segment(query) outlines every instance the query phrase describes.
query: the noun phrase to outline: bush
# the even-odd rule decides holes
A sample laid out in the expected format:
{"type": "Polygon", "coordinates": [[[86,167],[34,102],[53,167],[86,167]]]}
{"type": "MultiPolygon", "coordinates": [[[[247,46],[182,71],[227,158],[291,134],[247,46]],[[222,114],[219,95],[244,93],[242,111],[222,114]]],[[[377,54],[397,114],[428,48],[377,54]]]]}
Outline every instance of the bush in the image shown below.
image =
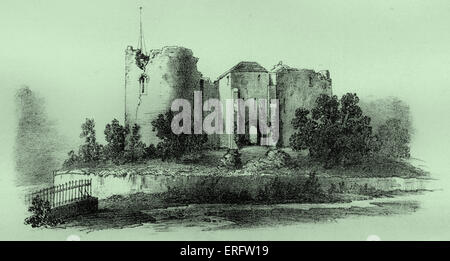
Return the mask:
{"type": "Polygon", "coordinates": [[[156,147],[152,144],[150,144],[145,150],[145,158],[148,159],[153,159],[158,157],[157,151],[156,147]]]}
{"type": "Polygon", "coordinates": [[[162,160],[165,160],[174,158],[179,159],[183,155],[193,153],[199,153],[203,150],[208,138],[206,134],[174,134],[171,128],[171,122],[173,118],[173,114],[170,110],[164,114],[159,114],[157,119],[152,121],[153,131],[156,131],[156,136],[162,140],[156,146],[157,153],[162,160]]]}
{"type": "Polygon", "coordinates": [[[32,204],[27,211],[33,212],[32,216],[25,219],[25,224],[30,225],[34,228],[35,227],[51,227],[63,223],[62,220],[51,215],[51,209],[49,201],[44,201],[41,197],[37,196],[32,199],[32,204]]]}
{"type": "Polygon", "coordinates": [[[358,105],[359,99],[356,94],[346,93],[339,101],[336,95],[330,96],[323,94],[317,98],[315,107],[310,111],[304,108],[297,109],[292,123],[297,132],[290,137],[290,146],[295,150],[301,150],[308,149],[311,157],[324,163],[326,167],[331,167],[335,165],[349,165],[360,163],[370,152],[373,145],[372,129],[370,125],[370,118],[363,115],[361,108],[358,105]]]}
{"type": "Polygon", "coordinates": [[[136,124],[135,124],[131,127],[127,127],[129,130],[126,137],[125,141],[124,156],[126,162],[130,162],[132,163],[141,161],[145,159],[146,153],[146,145],[142,142],[141,141],[141,136],[139,132],[140,130],[140,126],[136,124]]]}
{"type": "Polygon", "coordinates": [[[109,122],[105,127],[104,133],[107,144],[104,148],[104,158],[113,162],[117,164],[123,163],[123,154],[125,149],[126,143],[126,137],[128,133],[128,128],[121,125],[117,119],[113,119],[110,125],[109,122]]]}
{"type": "Polygon", "coordinates": [[[85,143],[81,146],[77,155],[73,150],[68,153],[68,158],[63,162],[63,167],[67,168],[76,167],[90,167],[102,162],[111,162],[118,165],[137,162],[157,157],[157,151],[154,145],[151,144],[148,148],[141,140],[140,126],[136,124],[132,126],[122,126],[117,119],[113,119],[111,123],[106,125],[104,130],[105,138],[107,143],[104,147],[96,142],[95,131],[95,124],[93,119],[86,119],[86,122],[82,124],[82,132],[80,137],[85,138],[85,143]]]}
{"type": "Polygon", "coordinates": [[[80,146],[79,152],[79,156],[82,161],[86,163],[97,162],[101,159],[102,150],[102,146],[96,141],[96,137],[95,124],[94,119],[90,119],[86,118],[86,121],[81,126],[82,131],[79,138],[84,138],[85,140],[84,144],[80,146]]]}

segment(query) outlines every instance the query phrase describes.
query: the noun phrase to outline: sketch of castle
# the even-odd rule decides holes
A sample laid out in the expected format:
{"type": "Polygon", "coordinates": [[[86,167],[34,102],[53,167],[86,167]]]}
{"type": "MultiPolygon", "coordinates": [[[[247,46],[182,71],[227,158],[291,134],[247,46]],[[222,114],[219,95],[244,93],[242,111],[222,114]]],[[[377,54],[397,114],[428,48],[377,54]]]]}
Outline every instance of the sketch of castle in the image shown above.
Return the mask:
{"type": "MultiPolygon", "coordinates": [[[[294,131],[291,122],[298,107],[312,108],[317,97],[321,94],[332,94],[332,82],[328,71],[316,72],[312,70],[292,68],[280,62],[269,71],[256,62],[242,61],[225,72],[213,82],[208,78],[204,77],[197,69],[198,58],[194,57],[192,50],[182,47],[166,47],[156,50],[150,50],[147,54],[141,28],[141,36],[137,49],[129,45],[125,51],[125,124],[136,124],[141,126],[142,141],[148,144],[156,144],[159,140],[152,128],[151,122],[160,114],[169,110],[173,99],[182,98],[193,101],[194,91],[202,91],[202,101],[212,98],[221,100],[241,98],[245,100],[250,98],[261,99],[279,99],[279,122],[280,132],[279,145],[286,147],[289,143],[289,138],[294,131]]],[[[231,148],[235,145],[231,134],[210,135],[209,142],[214,147],[226,147],[231,148]]],[[[259,134],[250,137],[251,143],[259,144],[259,134]]]]}

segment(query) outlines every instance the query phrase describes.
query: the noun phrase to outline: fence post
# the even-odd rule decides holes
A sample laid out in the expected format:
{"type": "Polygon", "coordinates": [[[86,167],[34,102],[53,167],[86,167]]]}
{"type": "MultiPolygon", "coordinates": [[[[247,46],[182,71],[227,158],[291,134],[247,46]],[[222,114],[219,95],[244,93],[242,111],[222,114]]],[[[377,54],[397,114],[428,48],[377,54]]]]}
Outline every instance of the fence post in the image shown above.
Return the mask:
{"type": "Polygon", "coordinates": [[[70,202],[71,197],[71,193],[70,186],[71,188],[71,183],[69,180],[69,183],[67,185],[67,203],[70,202]]]}
{"type": "Polygon", "coordinates": [[[63,184],[55,185],[47,188],[43,188],[37,191],[29,193],[25,195],[24,199],[27,203],[31,205],[34,198],[37,197],[41,198],[41,200],[49,202],[49,206],[52,208],[58,207],[72,202],[89,198],[92,196],[92,179],[81,179],[79,180],[72,180],[67,182],[63,184]]]}
{"type": "Polygon", "coordinates": [[[86,181],[88,180],[84,179],[83,182],[83,186],[82,190],[83,194],[83,198],[86,198],[87,194],[87,183],[86,181]]]}
{"type": "Polygon", "coordinates": [[[62,196],[63,198],[62,203],[65,204],[66,197],[65,192],[66,194],[65,185],[66,184],[62,184],[62,196]]]}
{"type": "Polygon", "coordinates": [[[77,187],[78,189],[78,181],[74,181],[75,186],[74,184],[75,189],[74,190],[75,198],[73,199],[77,200],[78,196],[77,189],[78,191],[77,187]]]}
{"type": "Polygon", "coordinates": [[[55,207],[53,206],[54,202],[54,197],[53,199],[54,195],[54,187],[52,186],[49,191],[50,201],[50,206],[51,208],[55,207]]]}
{"type": "Polygon", "coordinates": [[[71,198],[70,201],[72,202],[74,198],[74,193],[73,189],[74,185],[74,181],[71,181],[70,190],[71,194],[71,198]]]}

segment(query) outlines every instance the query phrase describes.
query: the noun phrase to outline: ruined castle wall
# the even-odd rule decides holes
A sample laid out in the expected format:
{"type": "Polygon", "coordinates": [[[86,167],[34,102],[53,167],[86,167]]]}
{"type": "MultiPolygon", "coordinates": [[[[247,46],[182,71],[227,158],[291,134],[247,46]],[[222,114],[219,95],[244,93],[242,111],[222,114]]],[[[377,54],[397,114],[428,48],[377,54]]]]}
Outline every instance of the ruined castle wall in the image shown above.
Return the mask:
{"type": "MultiPolygon", "coordinates": [[[[219,91],[219,95],[222,106],[222,111],[224,126],[224,130],[223,128],[224,133],[226,132],[225,125],[226,127],[225,123],[227,115],[226,110],[226,100],[228,99],[232,99],[231,77],[230,73],[224,77],[218,80],[218,83],[217,83],[219,91]]],[[[228,134],[221,134],[220,136],[219,134],[220,143],[220,147],[229,147],[232,138],[233,137],[228,134]]]]}
{"type": "Polygon", "coordinates": [[[148,79],[144,93],[142,93],[139,84],[139,78],[143,72],[135,65],[135,51],[127,48],[126,55],[126,74],[125,78],[126,88],[126,106],[125,110],[127,123],[131,124],[136,123],[141,126],[142,141],[147,144],[156,144],[160,141],[156,136],[156,132],[153,132],[151,122],[160,114],[169,110],[173,100],[177,98],[184,98],[192,101],[193,97],[193,91],[199,89],[199,83],[201,75],[197,70],[197,59],[189,49],[181,47],[165,47],[160,50],[152,50],[150,53],[150,60],[145,69],[148,79]]]}
{"type": "Polygon", "coordinates": [[[310,109],[314,107],[317,97],[321,94],[332,95],[331,80],[328,71],[320,72],[315,72],[311,70],[302,69],[304,70],[281,71],[276,74],[276,96],[278,97],[280,104],[280,145],[285,146],[289,146],[289,138],[294,132],[291,122],[295,115],[295,111],[297,108],[304,107],[310,109]]]}
{"type": "MultiPolygon", "coordinates": [[[[209,80],[210,79],[203,79],[203,88],[199,88],[202,90],[202,99],[203,101],[202,106],[204,105],[206,100],[211,99],[218,99],[219,97],[219,90],[217,85],[209,80]]],[[[215,148],[213,149],[220,147],[220,135],[218,134],[210,134],[212,135],[208,135],[208,141],[206,145],[206,146],[210,148],[215,148]]],[[[208,114],[212,113],[209,111],[203,111],[203,120],[208,114]]]]}
{"type": "MultiPolygon", "coordinates": [[[[254,98],[257,103],[260,98],[266,100],[266,106],[269,93],[269,81],[270,83],[269,73],[265,72],[232,72],[232,88],[237,88],[239,91],[239,97],[245,100],[249,99],[254,98]]],[[[260,145],[257,134],[250,134],[250,141],[254,144],[260,145]]],[[[247,122],[249,119],[249,112],[247,108],[246,109],[245,118],[247,122]]],[[[255,131],[259,131],[257,126],[248,126],[255,131]]],[[[253,116],[257,118],[258,123],[259,121],[259,107],[257,114],[253,116]]]]}
{"type": "Polygon", "coordinates": [[[219,98],[219,92],[218,88],[211,80],[207,79],[203,79],[203,91],[202,89],[203,97],[203,101],[214,98],[219,98]]]}
{"type": "Polygon", "coordinates": [[[269,78],[269,74],[262,72],[233,72],[231,74],[232,84],[232,88],[239,88],[240,98],[246,99],[250,98],[261,99],[267,99],[268,94],[269,78]]]}

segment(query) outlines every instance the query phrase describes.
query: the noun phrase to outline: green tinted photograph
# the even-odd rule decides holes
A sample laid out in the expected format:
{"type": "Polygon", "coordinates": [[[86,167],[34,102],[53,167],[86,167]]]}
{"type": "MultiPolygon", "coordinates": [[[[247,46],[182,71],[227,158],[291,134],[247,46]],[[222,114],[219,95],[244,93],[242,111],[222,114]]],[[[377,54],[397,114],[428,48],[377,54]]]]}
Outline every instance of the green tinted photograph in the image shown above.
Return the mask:
{"type": "Polygon", "coordinates": [[[0,5],[0,90],[2,117],[0,136],[0,241],[97,241],[101,240],[150,241],[411,241],[450,240],[450,76],[450,2],[445,0],[334,0],[167,0],[111,1],[1,0],[0,5]]]}

